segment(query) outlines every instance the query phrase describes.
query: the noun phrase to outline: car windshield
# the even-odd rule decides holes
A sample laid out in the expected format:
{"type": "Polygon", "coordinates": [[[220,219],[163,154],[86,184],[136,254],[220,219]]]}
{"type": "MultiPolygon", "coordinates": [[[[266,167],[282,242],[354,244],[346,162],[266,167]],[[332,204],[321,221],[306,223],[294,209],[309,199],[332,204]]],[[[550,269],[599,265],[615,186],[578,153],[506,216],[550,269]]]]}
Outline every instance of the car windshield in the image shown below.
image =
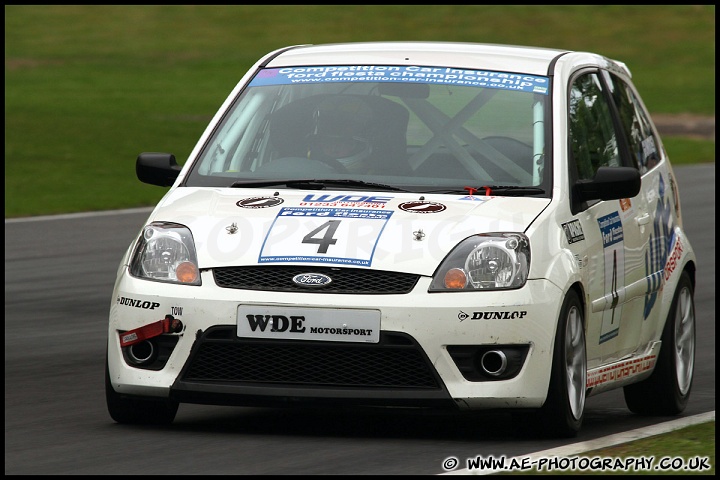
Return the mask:
{"type": "Polygon", "coordinates": [[[447,193],[487,192],[484,187],[493,186],[521,195],[548,196],[550,171],[545,162],[549,127],[549,78],[530,74],[422,66],[314,66],[261,69],[235,100],[206,144],[185,182],[187,186],[240,186],[265,185],[262,180],[327,182],[327,189],[348,188],[336,180],[355,180],[409,191],[447,193]]]}

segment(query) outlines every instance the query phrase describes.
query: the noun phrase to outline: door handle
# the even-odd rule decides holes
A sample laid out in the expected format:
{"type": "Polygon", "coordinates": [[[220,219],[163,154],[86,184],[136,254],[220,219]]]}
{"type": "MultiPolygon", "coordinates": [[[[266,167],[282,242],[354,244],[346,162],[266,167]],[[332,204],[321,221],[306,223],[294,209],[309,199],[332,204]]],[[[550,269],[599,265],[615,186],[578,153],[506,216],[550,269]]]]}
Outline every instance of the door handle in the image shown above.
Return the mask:
{"type": "Polygon", "coordinates": [[[642,226],[648,224],[650,221],[650,215],[649,213],[645,213],[635,218],[638,225],[642,226]]]}

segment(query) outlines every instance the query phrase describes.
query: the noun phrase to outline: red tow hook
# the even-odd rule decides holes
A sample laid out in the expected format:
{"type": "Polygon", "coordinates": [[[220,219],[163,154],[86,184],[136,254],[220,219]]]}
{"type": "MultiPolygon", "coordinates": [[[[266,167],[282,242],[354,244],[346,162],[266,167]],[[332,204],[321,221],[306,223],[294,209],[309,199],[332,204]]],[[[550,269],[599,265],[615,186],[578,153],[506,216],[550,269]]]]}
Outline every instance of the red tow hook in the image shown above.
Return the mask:
{"type": "Polygon", "coordinates": [[[178,333],[182,331],[183,325],[181,321],[168,314],[164,319],[144,326],[142,327],[119,334],[120,340],[120,346],[124,348],[140,342],[160,335],[164,333],[178,333]]]}

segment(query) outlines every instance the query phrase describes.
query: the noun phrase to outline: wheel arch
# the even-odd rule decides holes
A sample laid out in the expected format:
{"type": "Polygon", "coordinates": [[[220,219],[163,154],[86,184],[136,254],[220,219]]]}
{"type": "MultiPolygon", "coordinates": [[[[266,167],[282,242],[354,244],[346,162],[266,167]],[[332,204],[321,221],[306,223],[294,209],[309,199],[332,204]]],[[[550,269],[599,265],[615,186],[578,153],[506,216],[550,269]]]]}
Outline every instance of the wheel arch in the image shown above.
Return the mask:
{"type": "Polygon", "coordinates": [[[682,269],[678,269],[673,275],[670,281],[665,286],[665,291],[663,295],[659,313],[660,317],[658,336],[658,338],[665,326],[680,279],[683,273],[687,273],[694,293],[696,288],[696,272],[697,266],[694,258],[688,258],[683,265],[682,269]]]}
{"type": "Polygon", "coordinates": [[[694,292],[696,288],[696,265],[694,260],[689,260],[686,264],[683,269],[683,271],[688,273],[693,289],[694,292]]]}
{"type": "Polygon", "coordinates": [[[576,281],[569,286],[568,291],[574,290],[577,294],[579,298],[582,308],[583,316],[582,320],[583,322],[583,326],[587,333],[587,324],[589,316],[588,307],[588,301],[586,297],[586,293],[584,287],[580,281],[576,281]]]}

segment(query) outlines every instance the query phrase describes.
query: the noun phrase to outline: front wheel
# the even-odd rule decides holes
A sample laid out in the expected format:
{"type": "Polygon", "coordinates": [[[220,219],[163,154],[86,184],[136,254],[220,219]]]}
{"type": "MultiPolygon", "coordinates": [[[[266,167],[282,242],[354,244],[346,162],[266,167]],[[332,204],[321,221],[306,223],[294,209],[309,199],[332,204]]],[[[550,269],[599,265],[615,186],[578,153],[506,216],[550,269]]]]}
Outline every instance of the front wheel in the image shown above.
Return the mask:
{"type": "Polygon", "coordinates": [[[113,389],[109,374],[109,370],[106,359],[105,380],[106,400],[108,411],[112,419],[118,423],[125,424],[149,424],[160,425],[172,423],[176,415],[179,405],[178,403],[168,399],[145,397],[126,396],[118,393],[113,389]]]}
{"type": "Polygon", "coordinates": [[[689,398],[694,372],[695,342],[695,316],[693,287],[689,274],[683,271],[661,337],[661,348],[655,368],[651,376],[641,382],[624,387],[625,402],[631,412],[642,415],[676,415],[684,410],[689,398]]]}
{"type": "Polygon", "coordinates": [[[566,296],[559,316],[553,356],[550,382],[546,402],[540,410],[532,414],[517,414],[516,418],[520,433],[534,433],[548,437],[575,437],[579,431],[583,422],[586,397],[587,367],[585,335],[582,304],[577,293],[572,289],[566,296]]]}

